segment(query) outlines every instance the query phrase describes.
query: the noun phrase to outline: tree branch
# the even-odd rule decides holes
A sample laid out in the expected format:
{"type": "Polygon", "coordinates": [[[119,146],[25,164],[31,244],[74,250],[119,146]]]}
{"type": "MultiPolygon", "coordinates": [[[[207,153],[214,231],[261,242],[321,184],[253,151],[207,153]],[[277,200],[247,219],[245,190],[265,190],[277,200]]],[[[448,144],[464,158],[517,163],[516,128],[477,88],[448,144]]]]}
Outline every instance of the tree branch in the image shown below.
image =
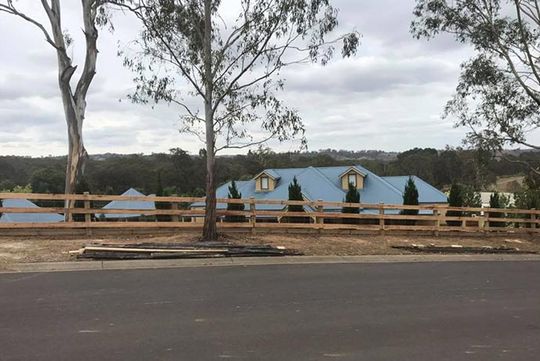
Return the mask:
{"type": "Polygon", "coordinates": [[[239,144],[227,144],[221,147],[215,149],[216,154],[219,151],[226,149],[243,149],[251,147],[262,144],[267,142],[276,136],[276,135],[277,134],[273,133],[271,135],[259,141],[246,143],[242,144],[238,143],[239,144]]]}

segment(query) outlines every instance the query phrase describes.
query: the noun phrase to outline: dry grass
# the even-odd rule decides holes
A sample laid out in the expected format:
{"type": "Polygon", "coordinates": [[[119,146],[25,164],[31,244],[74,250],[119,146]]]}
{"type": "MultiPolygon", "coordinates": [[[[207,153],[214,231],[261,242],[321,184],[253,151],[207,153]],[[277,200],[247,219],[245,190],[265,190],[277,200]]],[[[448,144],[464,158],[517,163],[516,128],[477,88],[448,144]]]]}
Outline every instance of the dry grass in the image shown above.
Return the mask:
{"type": "MultiPolygon", "coordinates": [[[[458,244],[465,246],[511,246],[523,250],[540,252],[540,241],[529,238],[491,237],[452,237],[412,236],[348,235],[287,234],[247,234],[239,233],[224,235],[221,241],[239,244],[267,244],[295,249],[299,250],[307,255],[359,255],[400,254],[407,253],[390,247],[394,245],[421,244],[449,245],[458,244]]],[[[154,236],[119,236],[104,238],[72,238],[38,237],[31,238],[17,237],[0,237],[0,268],[6,268],[13,263],[69,261],[73,259],[68,252],[77,249],[86,244],[95,242],[120,243],[154,242],[163,243],[190,243],[199,241],[199,233],[182,232],[181,234],[169,236],[158,235],[154,236]]]]}

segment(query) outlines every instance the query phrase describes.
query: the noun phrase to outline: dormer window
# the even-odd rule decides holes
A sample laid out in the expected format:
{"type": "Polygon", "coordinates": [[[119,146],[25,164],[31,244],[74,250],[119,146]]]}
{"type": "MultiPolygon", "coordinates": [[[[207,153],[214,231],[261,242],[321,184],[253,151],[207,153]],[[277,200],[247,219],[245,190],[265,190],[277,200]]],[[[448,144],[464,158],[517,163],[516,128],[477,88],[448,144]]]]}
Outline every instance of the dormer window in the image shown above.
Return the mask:
{"type": "Polygon", "coordinates": [[[278,174],[271,170],[265,170],[254,177],[256,189],[257,192],[268,192],[272,191],[276,188],[278,180],[280,178],[278,174]]]}
{"type": "Polygon", "coordinates": [[[261,185],[261,189],[264,190],[269,190],[269,178],[266,176],[261,176],[260,179],[261,185]]]}
{"type": "Polygon", "coordinates": [[[366,174],[361,171],[357,168],[353,166],[349,168],[339,175],[342,188],[342,190],[347,191],[349,187],[349,184],[351,184],[359,190],[363,189],[365,180],[366,174]]]}
{"type": "Polygon", "coordinates": [[[357,175],[354,173],[350,174],[348,174],[348,184],[352,184],[355,188],[357,185],[357,175]]]}

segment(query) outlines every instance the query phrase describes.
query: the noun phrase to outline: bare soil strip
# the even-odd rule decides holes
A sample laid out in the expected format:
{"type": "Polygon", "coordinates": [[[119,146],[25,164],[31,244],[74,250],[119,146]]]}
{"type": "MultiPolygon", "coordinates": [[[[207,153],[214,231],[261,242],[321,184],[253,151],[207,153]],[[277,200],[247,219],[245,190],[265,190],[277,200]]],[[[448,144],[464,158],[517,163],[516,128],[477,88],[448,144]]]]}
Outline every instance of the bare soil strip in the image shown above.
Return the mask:
{"type": "MultiPolygon", "coordinates": [[[[261,245],[265,244],[284,247],[297,250],[308,256],[326,256],[383,255],[413,254],[409,251],[392,248],[392,246],[405,246],[415,244],[442,246],[459,245],[467,247],[480,247],[484,246],[499,247],[510,247],[525,251],[540,252],[540,239],[534,238],[498,237],[450,237],[412,236],[342,235],[277,234],[229,234],[222,237],[221,241],[239,245],[261,245]]],[[[169,236],[158,235],[154,236],[121,236],[102,238],[31,237],[0,237],[0,269],[5,269],[15,263],[51,262],[72,261],[76,259],[68,253],[90,243],[107,243],[124,244],[142,242],[167,243],[191,243],[199,241],[199,233],[182,232],[177,235],[169,236]]]]}

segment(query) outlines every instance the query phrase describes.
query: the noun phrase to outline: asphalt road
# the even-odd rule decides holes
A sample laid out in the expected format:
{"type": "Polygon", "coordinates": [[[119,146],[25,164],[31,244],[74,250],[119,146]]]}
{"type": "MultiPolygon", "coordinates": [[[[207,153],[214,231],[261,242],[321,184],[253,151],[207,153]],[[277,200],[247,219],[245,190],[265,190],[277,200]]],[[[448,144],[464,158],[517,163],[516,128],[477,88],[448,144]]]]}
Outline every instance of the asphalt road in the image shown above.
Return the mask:
{"type": "Polygon", "coordinates": [[[0,275],[0,360],[142,360],[295,360],[415,360],[540,360],[540,262],[439,262],[441,263],[297,265],[189,268],[154,270],[104,271],[0,275]]]}

